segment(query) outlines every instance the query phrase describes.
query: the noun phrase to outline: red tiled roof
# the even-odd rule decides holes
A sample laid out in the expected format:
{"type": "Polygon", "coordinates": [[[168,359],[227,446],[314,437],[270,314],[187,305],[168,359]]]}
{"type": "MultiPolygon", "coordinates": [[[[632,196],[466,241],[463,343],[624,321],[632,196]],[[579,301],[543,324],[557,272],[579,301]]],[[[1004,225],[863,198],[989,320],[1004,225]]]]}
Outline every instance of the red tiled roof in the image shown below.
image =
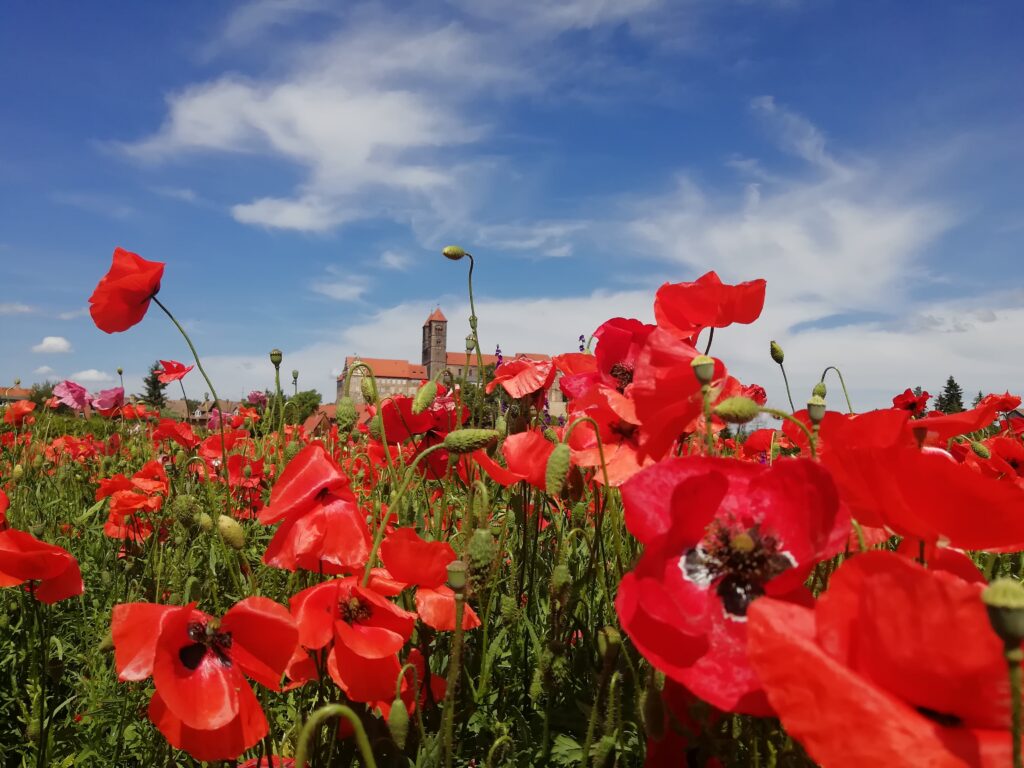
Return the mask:
{"type": "Polygon", "coordinates": [[[0,386],[0,399],[11,401],[15,401],[19,400],[28,399],[31,394],[31,390],[23,387],[4,387],[0,386]]]}
{"type": "MultiPolygon", "coordinates": [[[[345,367],[346,371],[355,361],[362,362],[372,370],[375,377],[390,378],[399,378],[415,380],[425,379],[427,375],[425,367],[402,360],[394,359],[384,359],[360,357],[345,357],[345,367]]],[[[338,378],[343,380],[344,374],[338,378]]]]}
{"type": "MultiPolygon", "coordinates": [[[[453,365],[462,366],[466,365],[466,352],[447,352],[446,363],[449,367],[453,365]]],[[[486,355],[482,355],[484,366],[491,365],[496,365],[498,361],[495,355],[486,355]]],[[[469,357],[469,367],[475,368],[477,364],[477,358],[475,353],[471,353],[469,357]]]]}
{"type": "Polygon", "coordinates": [[[447,319],[440,309],[436,308],[430,315],[424,323],[424,327],[428,324],[433,321],[443,322],[447,322],[447,319]]]}

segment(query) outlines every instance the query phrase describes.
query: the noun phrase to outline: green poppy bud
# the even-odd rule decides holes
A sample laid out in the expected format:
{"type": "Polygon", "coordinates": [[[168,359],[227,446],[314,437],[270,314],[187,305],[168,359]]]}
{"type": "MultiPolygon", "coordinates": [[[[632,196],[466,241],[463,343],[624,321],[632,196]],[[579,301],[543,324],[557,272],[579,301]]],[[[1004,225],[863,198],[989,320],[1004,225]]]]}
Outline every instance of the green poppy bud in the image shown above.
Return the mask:
{"type": "Polygon", "coordinates": [[[726,398],[713,409],[713,413],[727,423],[740,424],[748,423],[758,416],[760,412],[760,408],[756,402],[749,398],[741,396],[726,398]]]}
{"type": "Polygon", "coordinates": [[[244,530],[240,524],[233,518],[226,514],[221,514],[218,519],[218,530],[223,540],[231,547],[236,550],[242,550],[245,546],[245,535],[244,530]]]}
{"type": "Polygon", "coordinates": [[[825,398],[827,394],[827,389],[823,380],[815,384],[812,390],[812,395],[823,398],[825,398]]]}
{"type": "Polygon", "coordinates": [[[466,454],[487,447],[495,442],[499,436],[497,430],[473,428],[454,430],[447,434],[443,442],[445,449],[454,454],[466,454]]]}
{"type": "Polygon", "coordinates": [[[770,343],[770,355],[772,360],[777,364],[782,365],[784,361],[784,353],[782,348],[776,341],[772,340],[770,343]]]}
{"type": "Polygon", "coordinates": [[[987,459],[991,458],[991,451],[986,445],[978,441],[971,441],[971,448],[976,455],[983,459],[987,459]]]}
{"type": "Polygon", "coordinates": [[[368,375],[363,375],[360,379],[360,391],[365,403],[375,403],[378,398],[378,392],[374,378],[368,375]]]}
{"type": "Polygon", "coordinates": [[[467,255],[464,249],[455,245],[449,245],[442,249],[442,255],[449,259],[455,261],[462,259],[467,255]]]}
{"type": "Polygon", "coordinates": [[[545,475],[545,485],[547,493],[551,496],[556,497],[560,495],[565,483],[570,464],[571,453],[568,445],[564,443],[558,443],[548,458],[545,475]]]}
{"type": "Polygon", "coordinates": [[[433,380],[429,380],[421,386],[414,397],[412,407],[412,414],[417,415],[422,413],[432,405],[436,397],[438,389],[437,383],[433,380]]]}
{"type": "Polygon", "coordinates": [[[336,423],[340,432],[345,433],[351,432],[358,420],[358,413],[356,409],[355,404],[351,397],[347,396],[341,396],[336,403],[336,423]]]}
{"type": "Polygon", "coordinates": [[[408,709],[404,701],[401,697],[396,697],[393,702],[387,720],[387,726],[392,738],[399,749],[404,749],[408,734],[409,728],[409,714],[408,709]]]}

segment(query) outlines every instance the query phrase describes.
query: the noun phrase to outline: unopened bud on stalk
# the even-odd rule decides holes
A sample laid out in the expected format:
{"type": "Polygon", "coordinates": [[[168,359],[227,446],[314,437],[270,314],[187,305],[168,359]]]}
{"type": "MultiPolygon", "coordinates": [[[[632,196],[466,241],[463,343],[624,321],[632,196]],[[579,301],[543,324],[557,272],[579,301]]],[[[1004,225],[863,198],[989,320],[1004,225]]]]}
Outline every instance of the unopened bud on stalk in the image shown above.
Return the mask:
{"type": "Polygon", "coordinates": [[[383,423],[381,415],[378,413],[366,423],[370,436],[377,440],[381,440],[383,436],[383,423]]]}
{"type": "Polygon", "coordinates": [[[815,384],[812,390],[812,395],[823,398],[825,398],[827,394],[827,389],[824,381],[820,381],[816,384],[815,384]]]}
{"type": "Polygon", "coordinates": [[[781,346],[776,341],[772,340],[770,343],[770,356],[775,363],[782,365],[784,361],[784,352],[781,346]]]}
{"type": "Polygon", "coordinates": [[[619,632],[615,627],[608,625],[598,631],[597,640],[599,653],[607,660],[610,653],[613,659],[616,656],[621,645],[621,636],[619,632]]]}
{"type": "Polygon", "coordinates": [[[733,396],[722,401],[713,409],[713,413],[727,423],[740,424],[748,423],[757,417],[760,412],[760,408],[756,402],[749,398],[741,396],[733,396]]]}
{"type": "Polygon", "coordinates": [[[286,461],[289,461],[295,457],[301,449],[298,441],[293,441],[287,444],[284,449],[283,456],[286,461]]]}
{"type": "Polygon", "coordinates": [[[208,532],[212,531],[214,526],[212,517],[207,512],[201,512],[198,517],[197,521],[199,526],[204,532],[208,532]]]}
{"type": "Polygon", "coordinates": [[[387,720],[387,726],[392,738],[399,749],[404,749],[408,734],[409,728],[409,714],[408,709],[403,699],[399,696],[393,700],[387,720]]]}
{"type": "Polygon", "coordinates": [[[978,441],[971,441],[971,448],[976,455],[983,459],[987,459],[991,458],[991,451],[986,445],[978,441]]]}
{"type": "Polygon", "coordinates": [[[12,471],[12,478],[16,481],[21,479],[24,474],[24,468],[20,463],[16,463],[12,471]]]}
{"type": "Polygon", "coordinates": [[[691,366],[698,381],[703,385],[710,384],[713,379],[714,373],[715,363],[714,359],[706,355],[699,355],[691,361],[691,366]]]}
{"type": "Polygon", "coordinates": [[[558,444],[559,440],[557,432],[553,428],[549,427],[545,427],[545,428],[542,432],[543,437],[553,444],[558,444]]]}
{"type": "Polygon", "coordinates": [[[293,383],[296,383],[299,375],[299,372],[296,368],[291,371],[293,383]]]}
{"type": "Polygon", "coordinates": [[[437,383],[433,380],[429,380],[421,386],[414,397],[412,407],[412,414],[417,415],[422,413],[432,405],[436,397],[438,389],[437,383]]]}
{"type": "Polygon", "coordinates": [[[272,363],[276,369],[280,366],[283,359],[283,354],[280,349],[275,348],[270,351],[269,355],[271,363],[272,363]]]}
{"type": "Polygon", "coordinates": [[[485,448],[494,443],[500,435],[496,430],[472,428],[454,430],[447,434],[443,442],[444,448],[454,454],[466,454],[485,448]]]}
{"type": "Polygon", "coordinates": [[[982,599],[986,606],[990,622],[994,630],[1007,648],[1016,648],[1024,639],[1024,586],[1014,578],[1003,577],[991,582],[982,593],[982,599]]]}
{"type": "Polygon", "coordinates": [[[375,403],[378,398],[378,391],[374,379],[368,375],[363,375],[360,380],[360,389],[364,402],[369,403],[375,403]]]}
{"type": "Polygon", "coordinates": [[[122,367],[118,367],[116,370],[118,375],[120,376],[123,375],[123,369],[122,367]]]}
{"type": "Polygon", "coordinates": [[[448,259],[455,261],[459,260],[465,257],[466,253],[464,249],[455,245],[450,245],[443,248],[442,253],[448,259]]]}
{"type": "Polygon", "coordinates": [[[476,348],[476,343],[472,333],[465,336],[465,347],[467,355],[471,354],[476,348]]]}
{"type": "Polygon", "coordinates": [[[223,540],[235,550],[242,550],[245,546],[245,534],[243,529],[239,523],[233,518],[226,514],[220,514],[218,521],[218,530],[223,540]]]}
{"type": "Polygon", "coordinates": [[[355,404],[351,397],[347,396],[341,396],[336,403],[336,423],[340,432],[345,433],[350,432],[355,426],[358,420],[358,413],[356,409],[355,404]]]}
{"type": "Polygon", "coordinates": [[[661,694],[654,685],[649,685],[644,689],[641,699],[641,706],[642,722],[646,736],[658,742],[665,736],[665,712],[661,694]]]}
{"type": "Polygon", "coordinates": [[[827,407],[825,400],[821,397],[815,395],[810,398],[807,404],[808,417],[813,424],[819,424],[823,419],[826,413],[827,407]]]}
{"type": "Polygon", "coordinates": [[[508,431],[508,427],[507,420],[505,416],[499,416],[495,422],[495,428],[500,436],[506,436],[508,431]]]}
{"type": "Polygon", "coordinates": [[[560,495],[565,484],[567,474],[569,470],[571,454],[569,446],[564,443],[558,443],[547,460],[545,479],[545,486],[547,493],[551,496],[556,497],[560,495]]]}
{"type": "Polygon", "coordinates": [[[469,559],[475,571],[483,571],[493,560],[495,550],[494,537],[489,528],[476,528],[473,533],[468,544],[469,559]]]}

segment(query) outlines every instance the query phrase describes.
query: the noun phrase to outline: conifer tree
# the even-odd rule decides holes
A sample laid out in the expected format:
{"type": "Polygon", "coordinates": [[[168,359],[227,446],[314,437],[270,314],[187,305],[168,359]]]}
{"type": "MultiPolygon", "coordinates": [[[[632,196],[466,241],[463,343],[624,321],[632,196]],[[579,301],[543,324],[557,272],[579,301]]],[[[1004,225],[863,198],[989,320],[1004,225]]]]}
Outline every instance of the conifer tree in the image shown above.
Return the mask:
{"type": "Polygon", "coordinates": [[[947,414],[961,412],[964,410],[963,399],[963,391],[952,375],[950,375],[941,394],[937,397],[936,406],[937,410],[947,414]]]}
{"type": "Polygon", "coordinates": [[[143,397],[144,402],[155,409],[162,409],[166,407],[167,401],[164,391],[167,385],[159,381],[159,371],[162,371],[162,366],[159,362],[155,362],[151,367],[147,376],[144,380],[144,385],[145,391],[143,397]]]}

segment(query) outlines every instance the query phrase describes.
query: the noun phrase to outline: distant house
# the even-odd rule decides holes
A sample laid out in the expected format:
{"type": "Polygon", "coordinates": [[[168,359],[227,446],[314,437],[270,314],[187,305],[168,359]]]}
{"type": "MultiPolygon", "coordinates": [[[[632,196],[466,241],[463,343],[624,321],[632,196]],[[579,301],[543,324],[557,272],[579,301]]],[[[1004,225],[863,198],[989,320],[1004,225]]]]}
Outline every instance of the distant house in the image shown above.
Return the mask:
{"type": "Polygon", "coordinates": [[[312,437],[321,435],[328,431],[335,420],[336,412],[336,405],[331,404],[329,405],[322,405],[303,422],[303,429],[306,435],[312,437]]]}
{"type": "MultiPolygon", "coordinates": [[[[373,371],[380,397],[403,395],[413,396],[424,380],[432,379],[447,368],[456,380],[464,378],[470,382],[479,382],[478,358],[475,351],[467,356],[465,350],[454,352],[447,350],[447,319],[438,307],[426,319],[422,328],[421,361],[418,365],[407,360],[350,356],[345,358],[343,370],[337,381],[337,397],[344,395],[345,377],[356,363],[363,363],[373,371]]],[[[549,392],[549,413],[556,418],[566,413],[565,401],[556,383],[549,392]]],[[[357,405],[363,404],[360,387],[364,372],[359,368],[352,372],[349,393],[357,405]]],[[[495,355],[481,354],[483,367],[498,365],[499,358],[495,355]]],[[[506,358],[525,356],[537,360],[549,360],[549,355],[517,353],[506,358]]]]}
{"type": "Polygon", "coordinates": [[[0,387],[0,404],[14,402],[28,399],[32,393],[31,389],[25,388],[18,386],[11,386],[9,387],[0,387]]]}

